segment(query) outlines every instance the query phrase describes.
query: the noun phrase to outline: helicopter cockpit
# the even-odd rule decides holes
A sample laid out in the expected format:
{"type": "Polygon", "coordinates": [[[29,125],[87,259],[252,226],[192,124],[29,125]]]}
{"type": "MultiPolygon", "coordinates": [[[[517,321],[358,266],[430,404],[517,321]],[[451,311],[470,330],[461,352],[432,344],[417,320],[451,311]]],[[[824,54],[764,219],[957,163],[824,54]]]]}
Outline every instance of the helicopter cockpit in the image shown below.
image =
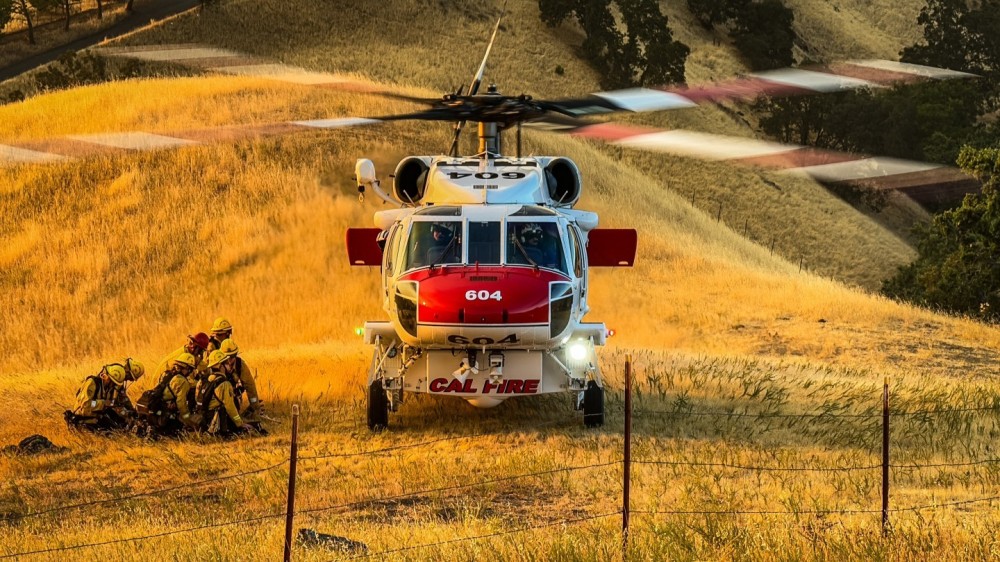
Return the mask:
{"type": "Polygon", "coordinates": [[[551,269],[567,275],[569,271],[563,237],[558,215],[546,209],[538,207],[517,207],[505,209],[495,208],[477,210],[485,216],[461,216],[461,208],[437,207],[414,214],[405,245],[404,271],[428,267],[455,265],[473,265],[486,266],[517,265],[551,269]]]}

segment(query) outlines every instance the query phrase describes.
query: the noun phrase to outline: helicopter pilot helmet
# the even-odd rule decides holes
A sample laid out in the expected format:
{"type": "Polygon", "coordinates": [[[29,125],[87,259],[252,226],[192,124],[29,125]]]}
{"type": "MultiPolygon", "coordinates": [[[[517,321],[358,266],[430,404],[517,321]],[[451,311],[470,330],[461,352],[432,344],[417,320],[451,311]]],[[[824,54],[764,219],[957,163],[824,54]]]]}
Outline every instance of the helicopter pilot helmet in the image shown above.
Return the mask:
{"type": "Polygon", "coordinates": [[[432,223],[431,228],[431,232],[440,232],[447,235],[453,234],[452,233],[451,229],[441,223],[432,223]]]}
{"type": "Polygon", "coordinates": [[[541,226],[536,223],[529,223],[522,227],[520,234],[522,243],[532,239],[541,240],[543,234],[541,226]]]}
{"type": "Polygon", "coordinates": [[[439,223],[432,223],[431,228],[431,233],[437,242],[435,243],[445,242],[450,241],[453,236],[453,231],[446,225],[439,223]],[[434,236],[434,235],[440,232],[440,237],[434,236]]]}

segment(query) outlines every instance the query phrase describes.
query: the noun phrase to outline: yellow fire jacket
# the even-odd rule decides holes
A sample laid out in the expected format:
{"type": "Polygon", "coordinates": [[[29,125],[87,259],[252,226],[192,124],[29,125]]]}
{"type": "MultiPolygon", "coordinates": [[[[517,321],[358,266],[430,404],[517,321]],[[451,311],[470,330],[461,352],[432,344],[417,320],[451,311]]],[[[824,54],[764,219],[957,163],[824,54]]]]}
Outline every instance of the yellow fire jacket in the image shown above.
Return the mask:
{"type": "Polygon", "coordinates": [[[250,368],[242,357],[238,357],[236,370],[234,371],[234,375],[241,383],[248,399],[248,407],[255,408],[259,401],[259,397],[254,376],[250,368]]]}
{"type": "Polygon", "coordinates": [[[188,402],[188,395],[191,389],[191,385],[187,378],[178,373],[173,375],[168,384],[164,389],[162,396],[164,401],[169,404],[172,403],[176,404],[179,419],[186,424],[190,423],[191,414],[188,402]]]}
{"type": "Polygon", "coordinates": [[[111,383],[105,385],[97,376],[90,376],[85,380],[83,385],[77,394],[75,407],[73,413],[79,416],[93,417],[99,415],[103,411],[113,407],[118,399],[118,392],[124,392],[111,383]]]}
{"type": "MultiPolygon", "coordinates": [[[[183,346],[166,356],[159,364],[153,374],[155,380],[159,380],[168,369],[173,361],[182,354],[188,352],[183,346]]],[[[196,381],[208,375],[208,369],[206,357],[207,354],[203,354],[198,365],[188,378],[190,384],[194,385],[196,381]]]]}
{"type": "MultiPolygon", "coordinates": [[[[211,399],[209,403],[209,412],[216,412],[219,408],[224,407],[227,413],[236,425],[243,425],[243,421],[237,408],[235,402],[235,395],[233,387],[230,381],[227,379],[220,383],[215,388],[211,399]]],[[[208,381],[200,384],[213,384],[217,379],[226,378],[222,375],[213,373],[209,377],[208,381]]]]}

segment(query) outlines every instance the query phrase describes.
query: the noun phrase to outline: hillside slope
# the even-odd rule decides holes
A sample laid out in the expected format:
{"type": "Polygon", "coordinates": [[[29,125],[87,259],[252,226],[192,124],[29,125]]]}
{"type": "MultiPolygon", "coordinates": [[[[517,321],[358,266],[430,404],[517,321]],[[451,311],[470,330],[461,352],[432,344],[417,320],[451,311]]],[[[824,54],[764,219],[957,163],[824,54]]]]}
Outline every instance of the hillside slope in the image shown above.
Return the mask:
{"type": "MultiPolygon", "coordinates": [[[[526,139],[529,152],[567,155],[579,163],[588,185],[579,207],[599,211],[603,226],[638,228],[641,252],[635,268],[592,272],[592,317],[619,331],[600,359],[608,381],[608,424],[600,431],[584,431],[566,396],[517,400],[483,412],[456,401],[409,397],[387,433],[371,435],[364,426],[363,388],[369,352],[352,333],[361,320],[380,318],[376,271],[347,266],[343,233],[348,226],[368,226],[379,202],[358,203],[351,174],[356,157],[373,157],[383,177],[404,155],[439,152],[450,140],[447,126],[399,125],[107,158],[53,166],[0,169],[0,401],[0,443],[41,432],[70,450],[37,457],[0,456],[0,555],[200,529],[70,552],[112,560],[154,558],[244,560],[280,557],[290,405],[303,406],[300,470],[297,525],[364,541],[375,552],[534,527],[540,530],[395,553],[404,559],[610,560],[621,552],[614,515],[620,504],[623,358],[633,354],[638,387],[635,454],[661,463],[635,469],[634,510],[687,512],[636,518],[635,559],[697,560],[986,559],[996,550],[1000,518],[986,501],[1000,483],[993,456],[1000,386],[994,373],[1000,330],[883,300],[861,289],[912,254],[905,242],[809,182],[610,149],[575,139],[538,135],[526,139]],[[273,435],[228,443],[199,438],[165,442],[72,435],[60,418],[82,376],[128,353],[151,364],[220,314],[234,321],[235,337],[258,374],[273,435]],[[891,377],[894,408],[915,414],[893,419],[894,462],[930,466],[894,470],[894,506],[972,501],[960,509],[894,513],[894,534],[883,540],[878,528],[878,471],[836,468],[876,464],[880,449],[880,391],[885,376],[891,377]],[[67,512],[32,513],[105,498],[113,501],[67,512]],[[259,469],[251,475],[188,487],[190,482],[259,469]],[[174,486],[181,490],[122,500],[115,498],[174,486]],[[769,466],[775,470],[734,470],[732,466],[769,466]],[[816,516],[821,509],[860,511],[816,516]],[[723,223],[716,221],[717,202],[724,202],[723,223]],[[402,446],[380,454],[344,456],[402,446]]],[[[479,3],[306,3],[233,1],[132,37],[130,43],[207,41],[317,69],[345,70],[432,94],[471,74],[498,6],[479,3]]],[[[226,123],[385,113],[407,109],[396,102],[245,77],[133,80],[53,94],[0,108],[0,141],[118,130],[170,131],[226,123]]],[[[573,54],[573,30],[541,27],[534,2],[523,2],[501,38],[492,78],[542,97],[597,90],[595,77],[573,54]]],[[[748,134],[727,112],[709,109],[649,118],[650,122],[748,134]]],[[[695,59],[718,59],[718,68],[739,67],[723,49],[704,57],[695,41],[695,59]]],[[[346,553],[298,549],[296,559],[326,560],[346,553]]],[[[37,557],[64,560],[64,551],[37,557]]]]}

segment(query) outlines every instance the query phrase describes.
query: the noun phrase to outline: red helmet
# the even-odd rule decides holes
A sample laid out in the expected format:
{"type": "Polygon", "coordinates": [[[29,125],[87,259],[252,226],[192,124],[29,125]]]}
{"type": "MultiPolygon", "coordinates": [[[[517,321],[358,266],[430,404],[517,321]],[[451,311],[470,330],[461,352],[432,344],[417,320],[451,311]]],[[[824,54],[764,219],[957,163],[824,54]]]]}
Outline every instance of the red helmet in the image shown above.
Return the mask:
{"type": "Polygon", "coordinates": [[[210,341],[209,337],[205,332],[200,332],[192,336],[190,334],[188,337],[190,341],[204,351],[208,348],[210,341]]]}

